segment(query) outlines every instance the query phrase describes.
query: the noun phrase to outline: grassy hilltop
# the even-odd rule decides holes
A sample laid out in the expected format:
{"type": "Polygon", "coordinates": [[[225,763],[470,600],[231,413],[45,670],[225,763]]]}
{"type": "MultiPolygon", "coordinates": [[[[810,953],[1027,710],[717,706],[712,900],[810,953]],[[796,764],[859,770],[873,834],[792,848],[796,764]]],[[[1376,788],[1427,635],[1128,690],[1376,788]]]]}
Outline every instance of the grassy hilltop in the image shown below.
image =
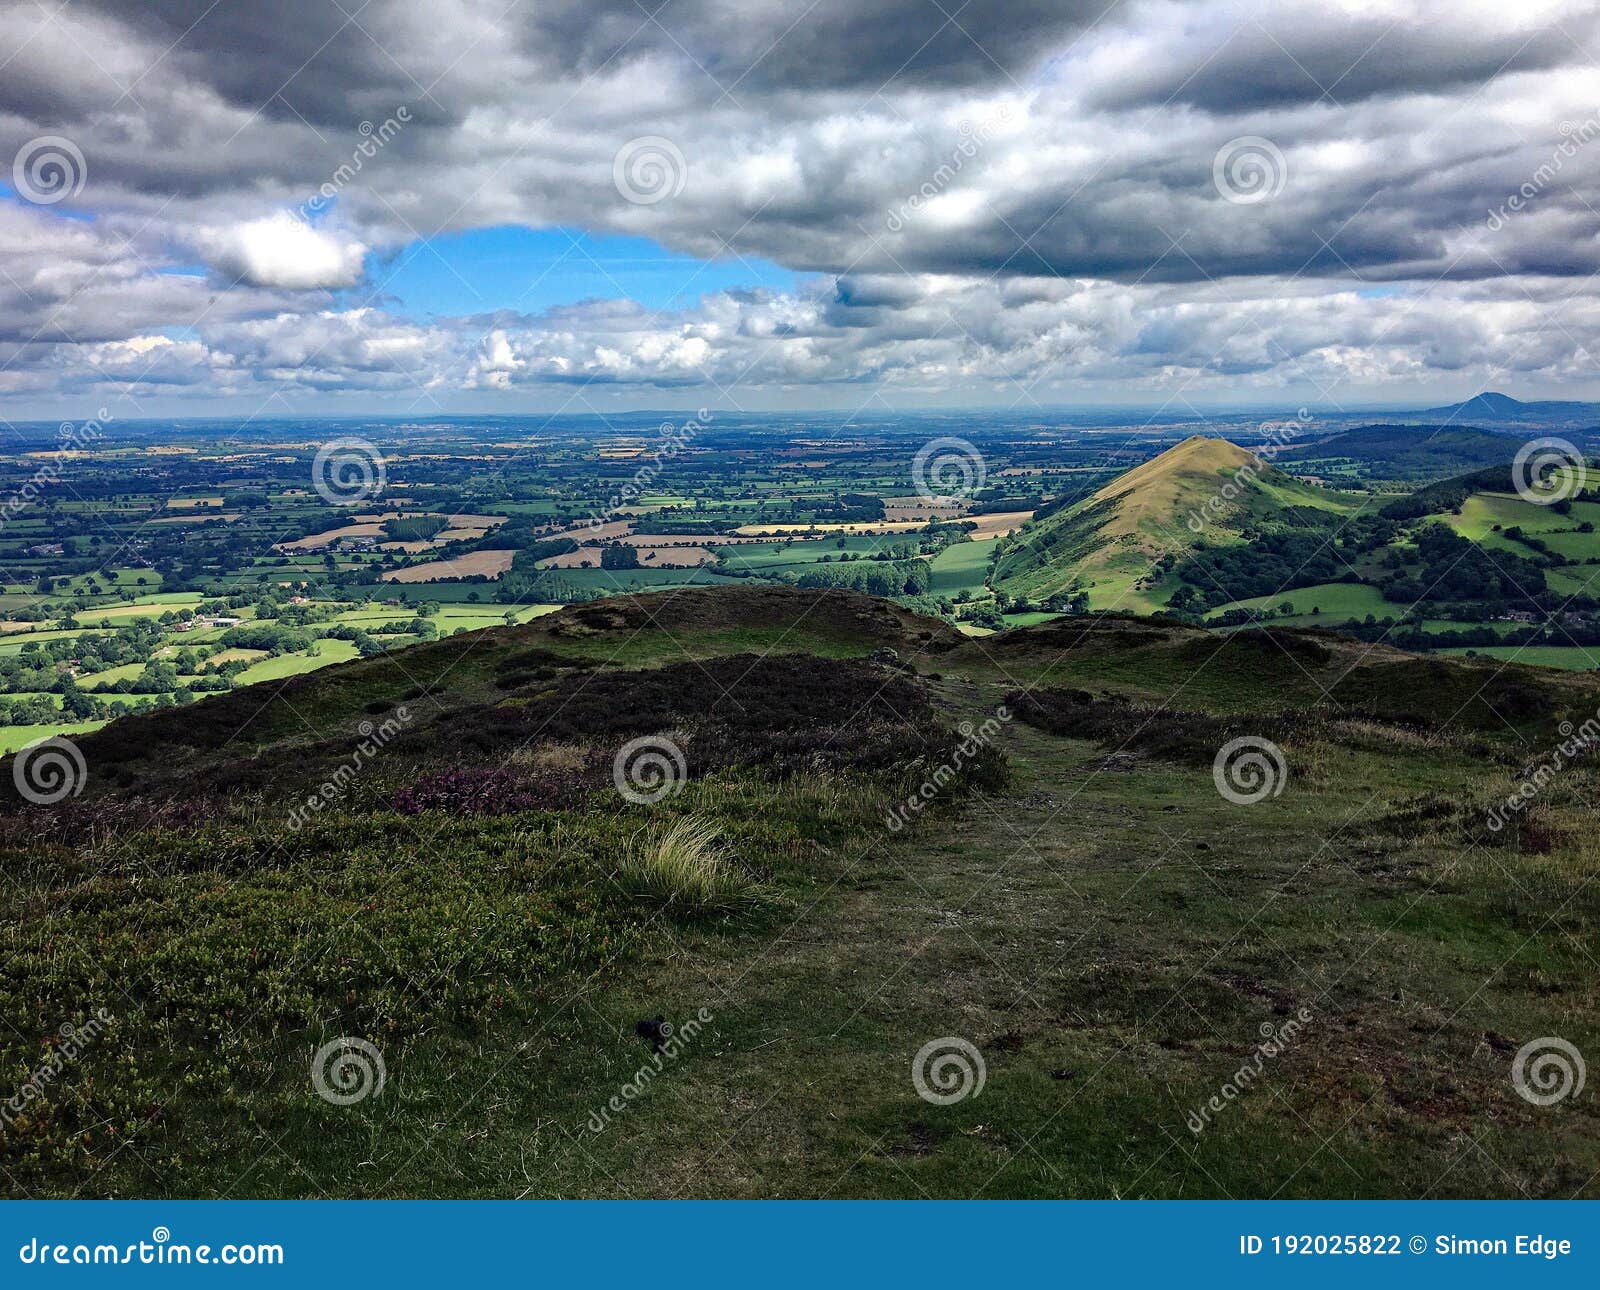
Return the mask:
{"type": "Polygon", "coordinates": [[[1039,599],[1082,590],[1091,608],[1115,608],[1130,612],[1151,612],[1165,606],[1178,583],[1170,576],[1173,563],[1202,544],[1225,546],[1243,541],[1248,526],[1290,517],[1300,508],[1337,516],[1355,509],[1356,499],[1297,481],[1253,453],[1224,440],[1194,436],[1123,474],[1085,499],[1033,523],[1007,546],[996,567],[995,584],[1009,593],[1039,599]]]}
{"type": "Polygon", "coordinates": [[[1510,1067],[1524,1042],[1556,1034],[1590,1052],[1596,1043],[1594,769],[1579,759],[1503,829],[1487,822],[1535,759],[1600,707],[1600,683],[1539,669],[1440,659],[1279,627],[1222,637],[1169,621],[1095,616],[966,641],[946,625],[849,592],[749,588],[666,592],[572,607],[521,626],[486,630],[125,721],[80,740],[89,776],[83,796],[49,811],[14,803],[2,826],[4,1059],[15,1086],[46,1064],[62,1023],[112,1018],[0,1137],[0,1162],[18,1194],[149,1195],[1289,1196],[1594,1194],[1600,1131],[1592,1093],[1541,1108],[1516,1095],[1510,1067]],[[927,1043],[966,1041],[985,1066],[982,1093],[941,1106],[917,1095],[911,1062],[927,1043]],[[313,1055],[341,1037],[372,1045],[386,1071],[383,1090],[344,1106],[317,1094],[313,1055]],[[618,792],[614,759],[636,739],[670,740],[682,755],[681,788],[650,805],[618,792]],[[1239,805],[1213,779],[1217,750],[1247,736],[1282,750],[1276,793],[1239,805]],[[1197,1133],[1189,1121],[1257,1053],[1269,1026],[1283,1049],[1197,1133]],[[683,1037],[658,1069],[634,1022],[661,1016],[683,1037]],[[363,738],[383,745],[345,774],[363,738]]]}

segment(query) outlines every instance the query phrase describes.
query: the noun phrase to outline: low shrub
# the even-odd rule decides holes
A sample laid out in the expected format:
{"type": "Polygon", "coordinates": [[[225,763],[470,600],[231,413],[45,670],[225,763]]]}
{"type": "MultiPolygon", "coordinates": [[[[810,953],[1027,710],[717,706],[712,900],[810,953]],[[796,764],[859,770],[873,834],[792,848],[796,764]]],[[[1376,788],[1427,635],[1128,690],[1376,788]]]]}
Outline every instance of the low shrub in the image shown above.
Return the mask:
{"type": "Polygon", "coordinates": [[[730,912],[754,899],[754,884],[718,850],[719,833],[715,825],[701,817],[687,816],[676,821],[669,828],[635,845],[621,864],[618,878],[633,895],[662,905],[678,915],[700,915],[730,912]]]}

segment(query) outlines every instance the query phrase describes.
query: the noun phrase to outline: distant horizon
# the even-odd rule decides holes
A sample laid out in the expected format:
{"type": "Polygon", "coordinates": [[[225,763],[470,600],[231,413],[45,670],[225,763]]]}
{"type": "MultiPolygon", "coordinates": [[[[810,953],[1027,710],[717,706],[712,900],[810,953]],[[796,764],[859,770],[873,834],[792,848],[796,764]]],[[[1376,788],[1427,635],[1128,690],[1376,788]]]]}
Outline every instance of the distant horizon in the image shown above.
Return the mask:
{"type": "MultiPolygon", "coordinates": [[[[440,411],[425,413],[370,409],[253,415],[231,412],[155,414],[128,416],[115,414],[108,419],[127,426],[199,424],[239,419],[248,424],[273,425],[294,422],[332,422],[358,419],[384,422],[429,424],[444,421],[482,419],[611,420],[680,417],[705,405],[725,419],[837,418],[871,424],[888,419],[951,416],[987,416],[1023,420],[1045,417],[1148,416],[1151,426],[1311,409],[1312,416],[1343,417],[1389,412],[1415,413],[1463,406],[1483,397],[1500,397],[1522,405],[1567,404],[1577,407],[1600,406],[1600,399],[1564,398],[1523,398],[1495,390],[1481,390],[1464,398],[1443,401],[1365,402],[1348,404],[1337,410],[1291,399],[1280,402],[1242,403],[1180,409],[1157,403],[1095,404],[1047,404],[1024,410],[998,405],[934,405],[894,409],[869,409],[814,406],[777,409],[716,408],[714,404],[665,405],[604,411],[531,409],[440,411]]],[[[90,420],[76,407],[53,414],[0,417],[0,423],[14,428],[51,425],[64,420],[90,420]]]]}

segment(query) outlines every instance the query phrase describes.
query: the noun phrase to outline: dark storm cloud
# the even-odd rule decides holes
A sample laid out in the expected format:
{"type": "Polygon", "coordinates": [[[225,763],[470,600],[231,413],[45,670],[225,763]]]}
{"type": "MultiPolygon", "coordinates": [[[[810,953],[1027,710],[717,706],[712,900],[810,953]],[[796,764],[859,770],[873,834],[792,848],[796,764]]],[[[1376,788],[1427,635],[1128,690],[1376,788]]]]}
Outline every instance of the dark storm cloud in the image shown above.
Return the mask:
{"type": "MultiPolygon", "coordinates": [[[[786,0],[701,0],[684,4],[651,4],[655,21],[723,86],[807,91],[852,89],[874,91],[893,82],[949,87],[1024,77],[1052,50],[1070,39],[1115,5],[1115,0],[975,0],[937,5],[926,0],[824,0],[813,8],[786,0]]],[[[617,4],[623,26],[638,6],[617,4]]],[[[580,13],[590,6],[574,5],[580,13]]]]}
{"type": "Polygon", "coordinates": [[[1351,13],[1334,22],[1316,6],[1280,6],[1242,24],[1217,23],[1150,33],[1140,63],[1094,93],[1093,102],[1107,109],[1159,105],[1187,105],[1222,114],[1306,104],[1353,104],[1375,96],[1448,92],[1480,86],[1501,76],[1556,67],[1573,60],[1577,34],[1588,29],[1588,22],[1574,20],[1571,33],[1558,23],[1513,35],[1468,23],[1440,26],[1421,12],[1409,16],[1391,12],[1351,13]]]}
{"type": "MultiPolygon", "coordinates": [[[[503,7],[393,0],[342,6],[323,0],[277,0],[271,5],[214,3],[210,0],[91,0],[82,7],[125,25],[168,55],[177,68],[212,87],[225,102],[275,118],[298,117],[318,126],[347,122],[352,104],[423,98],[446,120],[469,108],[474,95],[461,93],[481,67],[498,65],[507,45],[547,76],[578,77],[656,57],[679,59],[705,77],[712,92],[876,90],[890,83],[933,83],[946,88],[1024,75],[1052,49],[1113,8],[1115,0],[972,0],[943,7],[925,0],[824,0],[812,5],[773,0],[554,0],[503,7]]],[[[493,99],[498,87],[479,81],[477,92],[493,99]]]]}
{"type": "Polygon", "coordinates": [[[363,105],[422,97],[418,89],[445,66],[415,35],[422,7],[397,0],[343,6],[324,0],[273,0],[269,3],[215,3],[211,0],[89,0],[73,8],[105,17],[156,52],[160,60],[145,77],[124,87],[134,98],[164,75],[179,75],[211,88],[222,102],[271,119],[300,120],[315,126],[347,124],[363,105]],[[402,50],[411,66],[386,50],[390,43],[402,50]]]}

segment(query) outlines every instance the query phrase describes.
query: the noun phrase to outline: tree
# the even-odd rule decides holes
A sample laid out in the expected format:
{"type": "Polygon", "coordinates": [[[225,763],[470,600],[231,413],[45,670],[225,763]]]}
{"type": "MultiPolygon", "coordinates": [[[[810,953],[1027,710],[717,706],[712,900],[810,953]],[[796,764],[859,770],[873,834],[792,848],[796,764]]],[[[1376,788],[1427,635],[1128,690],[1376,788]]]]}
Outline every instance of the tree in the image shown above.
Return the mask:
{"type": "Polygon", "coordinates": [[[77,720],[89,719],[94,715],[96,706],[95,701],[90,695],[86,694],[77,687],[75,679],[69,674],[65,677],[62,692],[62,710],[65,715],[77,720]]]}

